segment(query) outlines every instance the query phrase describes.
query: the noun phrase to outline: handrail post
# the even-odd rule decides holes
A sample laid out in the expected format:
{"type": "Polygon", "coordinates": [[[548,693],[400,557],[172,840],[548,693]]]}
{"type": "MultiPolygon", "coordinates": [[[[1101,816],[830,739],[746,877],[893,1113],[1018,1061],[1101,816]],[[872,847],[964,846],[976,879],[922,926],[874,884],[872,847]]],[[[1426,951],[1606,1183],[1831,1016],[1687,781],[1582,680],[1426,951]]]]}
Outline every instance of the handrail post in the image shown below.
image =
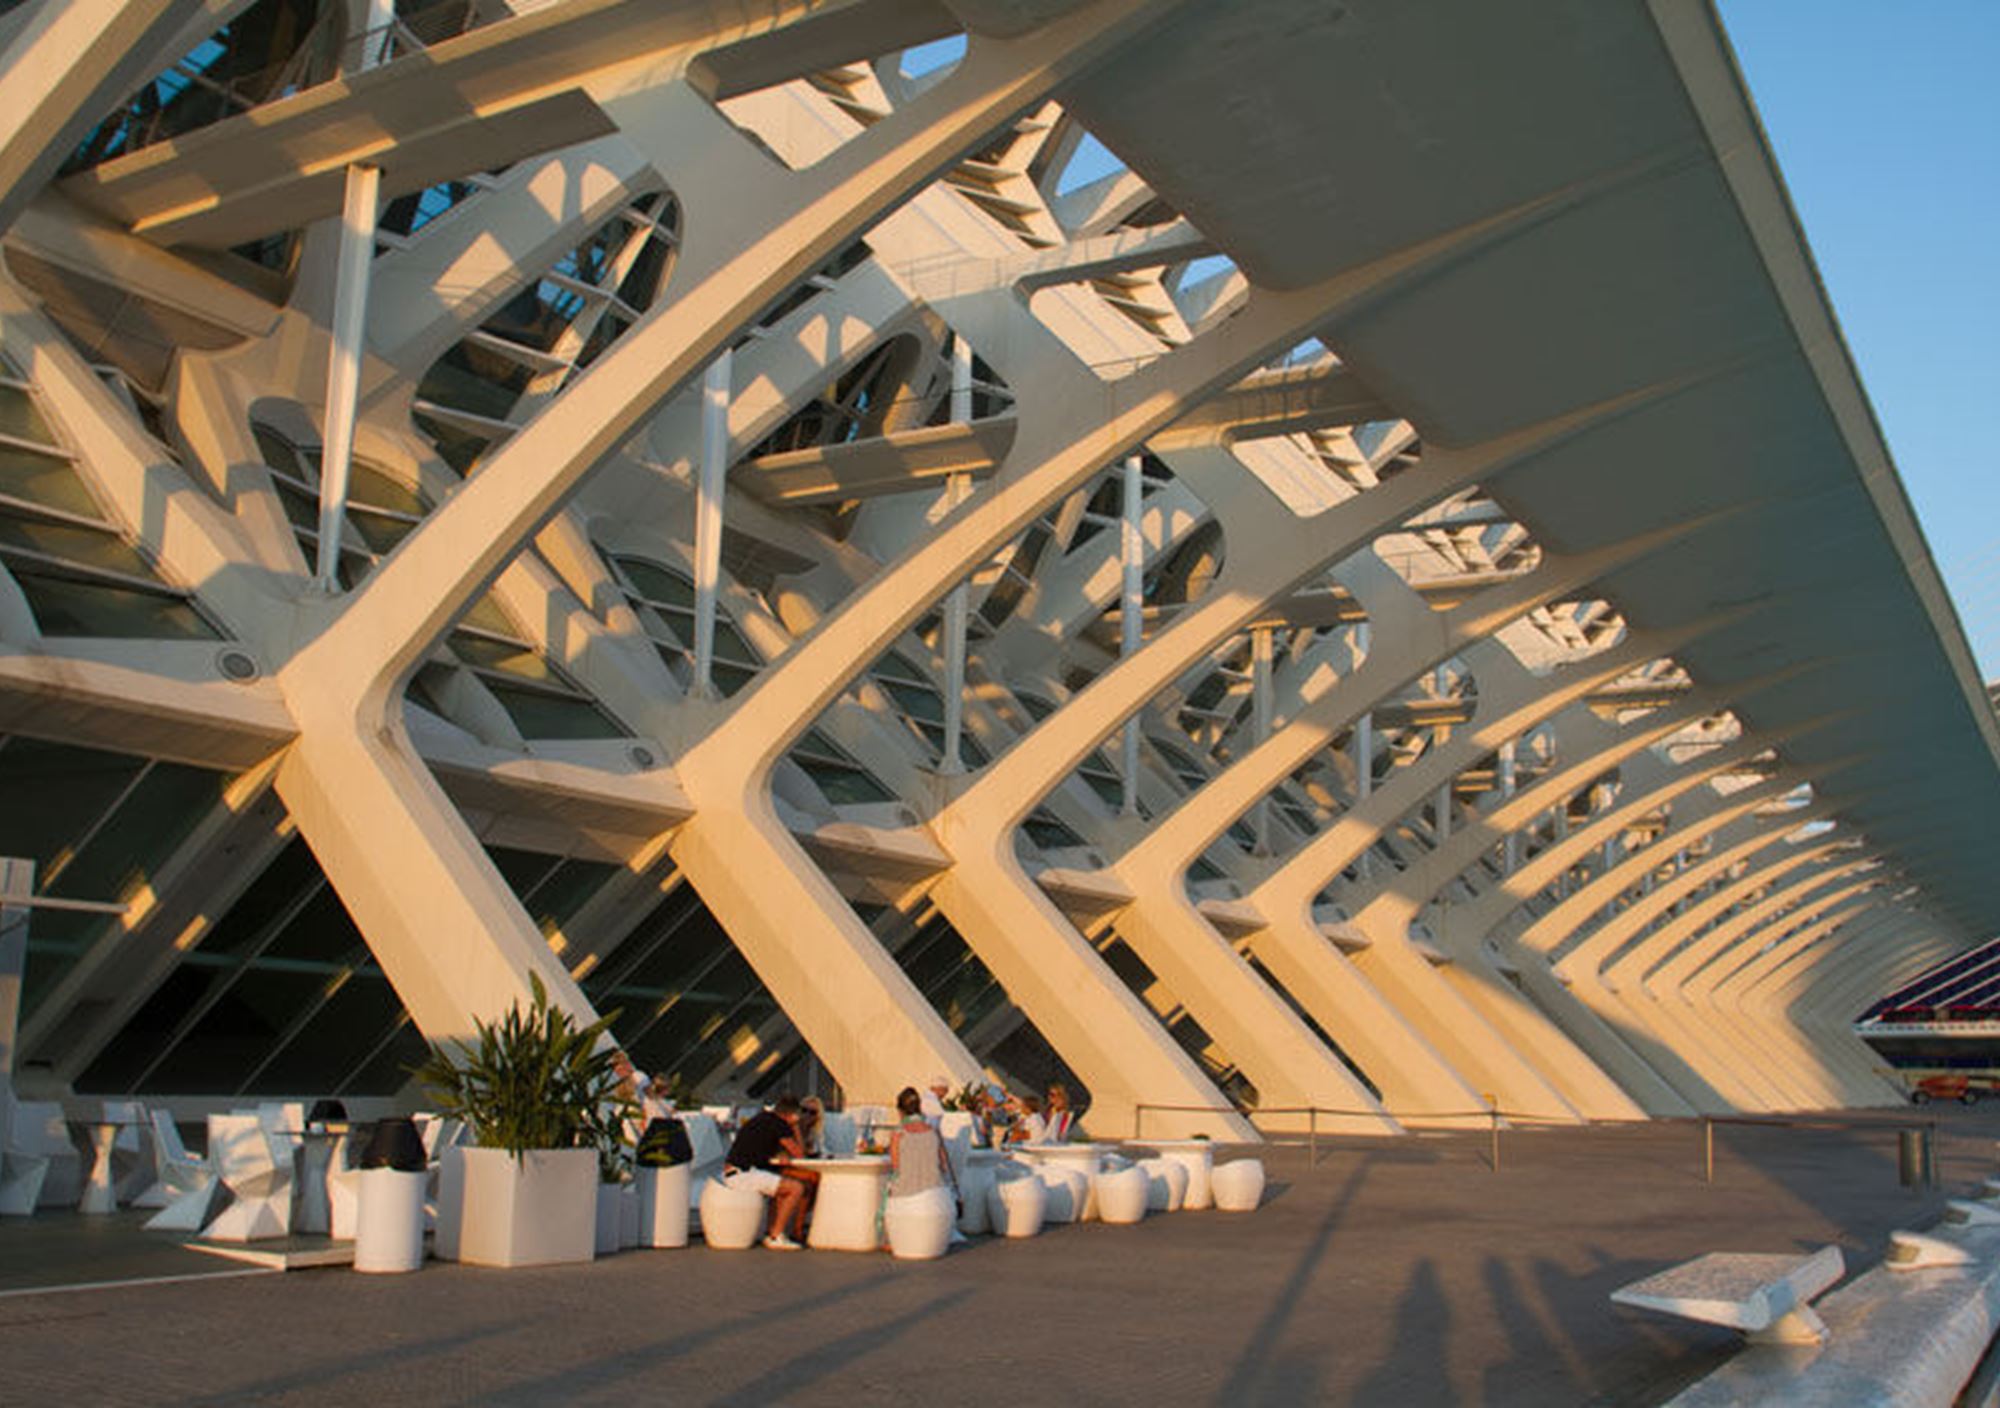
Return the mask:
{"type": "Polygon", "coordinates": [[[1704,1115],[1703,1120],[1705,1155],[1705,1182],[1712,1185],[1714,1178],[1714,1125],[1712,1119],[1704,1115]]]}
{"type": "Polygon", "coordinates": [[[1309,1170],[1317,1167],[1317,1107],[1308,1107],[1309,1119],[1309,1170]]]}
{"type": "Polygon", "coordinates": [[[1499,1114],[1496,1096],[1490,1092],[1485,1095],[1489,1110],[1491,1152],[1491,1169],[1496,1175],[1500,1168],[1500,1135],[1499,1114]]]}

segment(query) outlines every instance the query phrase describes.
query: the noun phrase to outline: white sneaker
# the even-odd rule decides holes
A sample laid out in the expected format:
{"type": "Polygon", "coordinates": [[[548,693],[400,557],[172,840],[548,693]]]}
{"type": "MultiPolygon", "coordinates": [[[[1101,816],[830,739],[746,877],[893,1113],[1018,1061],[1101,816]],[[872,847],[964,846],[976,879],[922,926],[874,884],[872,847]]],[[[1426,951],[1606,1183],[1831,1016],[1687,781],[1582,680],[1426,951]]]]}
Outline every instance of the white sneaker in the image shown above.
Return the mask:
{"type": "Polygon", "coordinates": [[[803,1250],[802,1245],[783,1234],[772,1234],[763,1239],[762,1244],[764,1248],[776,1251],[788,1251],[803,1250]]]}

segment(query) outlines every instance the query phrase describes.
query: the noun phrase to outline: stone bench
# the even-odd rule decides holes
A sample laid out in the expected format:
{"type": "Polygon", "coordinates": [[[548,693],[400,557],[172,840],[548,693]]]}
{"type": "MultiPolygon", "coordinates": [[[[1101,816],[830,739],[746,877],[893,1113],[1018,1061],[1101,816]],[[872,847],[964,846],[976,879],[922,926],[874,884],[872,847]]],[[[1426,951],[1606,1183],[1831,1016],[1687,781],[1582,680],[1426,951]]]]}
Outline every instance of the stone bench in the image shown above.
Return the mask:
{"type": "Polygon", "coordinates": [[[1612,1302],[1736,1329],[1756,1343],[1819,1344],[1826,1340],[1826,1327],[1808,1304],[1839,1281],[1845,1270],[1841,1249],[1831,1244],[1804,1258],[1792,1253],[1710,1253],[1613,1291],[1612,1302]]]}

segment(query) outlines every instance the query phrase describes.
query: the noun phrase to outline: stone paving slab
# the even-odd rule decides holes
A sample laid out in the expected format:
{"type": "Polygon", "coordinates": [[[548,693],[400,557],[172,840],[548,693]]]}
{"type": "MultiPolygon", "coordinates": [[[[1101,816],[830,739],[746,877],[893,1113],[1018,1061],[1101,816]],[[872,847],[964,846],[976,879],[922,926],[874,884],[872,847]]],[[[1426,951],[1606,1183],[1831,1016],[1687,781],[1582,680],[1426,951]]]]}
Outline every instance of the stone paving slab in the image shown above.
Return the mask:
{"type": "MultiPolygon", "coordinates": [[[[1720,1127],[1715,1185],[1702,1183],[1700,1125],[1681,1123],[1508,1133],[1498,1174],[1487,1170],[1485,1134],[1421,1140],[1324,1139],[1316,1168],[1296,1149],[1265,1150],[1273,1186],[1258,1214],[1179,1213],[1132,1227],[1064,1226],[1026,1243],[983,1239],[933,1264],[838,1253],[629,1252],[590,1266],[498,1271],[435,1264],[410,1277],[361,1277],[340,1270],[0,1300],[0,1360],[17,1401],[200,1402],[630,1403],[1095,1404],[1657,1404],[1727,1360],[1741,1342],[1731,1330],[1661,1320],[1610,1305],[1616,1287],[1709,1251],[1806,1251],[1836,1242],[1856,1269],[1879,1261],[1890,1229],[1935,1218],[1946,1195],[1898,1188],[1893,1133],[1720,1127]]],[[[2000,1110],[1939,1110],[1946,1192],[1994,1172],[2000,1110]]],[[[0,1223],[0,1268],[19,1255],[15,1226],[0,1223]]]]}

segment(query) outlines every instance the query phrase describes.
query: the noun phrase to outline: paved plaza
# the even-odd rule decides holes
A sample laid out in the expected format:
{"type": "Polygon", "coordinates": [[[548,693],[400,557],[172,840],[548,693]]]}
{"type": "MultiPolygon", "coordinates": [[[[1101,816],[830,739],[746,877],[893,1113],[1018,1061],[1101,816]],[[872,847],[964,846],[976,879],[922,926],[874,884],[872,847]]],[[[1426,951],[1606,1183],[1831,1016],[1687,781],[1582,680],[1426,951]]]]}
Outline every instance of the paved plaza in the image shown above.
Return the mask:
{"type": "Polygon", "coordinates": [[[1874,1128],[1719,1126],[1716,1183],[1703,1183],[1701,1126],[1689,1122],[1507,1133],[1496,1174],[1485,1134],[1323,1142],[1316,1168],[1301,1149],[1265,1150],[1274,1185],[1254,1217],[1207,1212],[1150,1219],[1140,1227],[1060,1226],[1027,1243],[980,1239],[932,1265],[834,1253],[630,1252],[590,1266],[502,1272],[433,1264],[415,1276],[375,1278],[328,1270],[26,1295],[23,1285],[205,1271],[221,1265],[174,1247],[57,1217],[0,1226],[0,1355],[18,1402],[395,1402],[419,1393],[427,1403],[820,1402],[943,1404],[1641,1404],[1657,1402],[1725,1359],[1736,1342],[1729,1332],[1644,1317],[1609,1305],[1610,1290],[1671,1263],[1714,1249],[1780,1251],[1840,1243],[1853,1270],[1879,1260],[1890,1229],[1933,1219],[1945,1193],[1992,1171],[2000,1110],[1938,1108],[1941,1190],[1927,1194],[1898,1186],[1894,1129],[1874,1128]]]}

